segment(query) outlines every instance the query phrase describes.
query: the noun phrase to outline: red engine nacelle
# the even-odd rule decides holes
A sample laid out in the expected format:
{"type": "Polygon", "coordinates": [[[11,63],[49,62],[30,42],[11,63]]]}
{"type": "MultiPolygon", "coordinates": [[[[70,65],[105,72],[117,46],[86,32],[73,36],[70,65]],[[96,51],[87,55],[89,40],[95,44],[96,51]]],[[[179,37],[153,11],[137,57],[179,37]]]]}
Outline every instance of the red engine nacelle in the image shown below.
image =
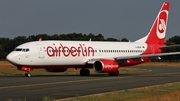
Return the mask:
{"type": "Polygon", "coordinates": [[[113,72],[117,71],[119,67],[118,63],[114,60],[103,59],[99,61],[96,61],[93,66],[93,68],[96,72],[107,73],[113,72]]]}
{"type": "Polygon", "coordinates": [[[64,72],[68,69],[66,68],[46,68],[45,70],[48,72],[64,72]]]}

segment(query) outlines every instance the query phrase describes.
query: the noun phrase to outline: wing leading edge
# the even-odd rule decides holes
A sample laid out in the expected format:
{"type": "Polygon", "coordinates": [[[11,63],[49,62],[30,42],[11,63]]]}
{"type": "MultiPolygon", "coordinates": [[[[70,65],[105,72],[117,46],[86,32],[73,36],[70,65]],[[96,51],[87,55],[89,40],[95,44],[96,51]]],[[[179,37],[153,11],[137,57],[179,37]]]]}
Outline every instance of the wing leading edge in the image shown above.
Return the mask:
{"type": "Polygon", "coordinates": [[[170,53],[165,53],[151,54],[138,55],[130,56],[126,56],[116,57],[102,58],[95,58],[91,59],[88,61],[87,62],[88,64],[92,64],[96,61],[103,59],[108,59],[112,60],[121,61],[121,64],[124,60],[124,62],[128,60],[129,59],[134,59],[139,60],[137,59],[141,60],[143,58],[155,58],[162,59],[159,57],[164,56],[171,55],[175,55],[180,54],[180,52],[172,52],[170,53]]]}

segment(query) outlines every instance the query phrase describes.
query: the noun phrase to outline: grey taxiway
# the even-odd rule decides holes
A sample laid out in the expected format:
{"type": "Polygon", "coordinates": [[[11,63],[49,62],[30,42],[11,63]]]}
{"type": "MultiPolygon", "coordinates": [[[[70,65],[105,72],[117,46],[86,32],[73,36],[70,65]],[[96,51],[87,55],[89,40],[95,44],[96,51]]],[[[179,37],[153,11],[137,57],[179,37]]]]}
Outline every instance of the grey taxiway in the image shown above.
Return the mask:
{"type": "Polygon", "coordinates": [[[12,76],[1,76],[0,79],[0,101],[6,101],[10,99],[14,101],[26,99],[28,101],[41,101],[44,97],[48,96],[57,99],[67,98],[72,97],[99,93],[115,91],[147,86],[161,84],[173,82],[179,82],[180,80],[180,67],[170,67],[166,66],[156,67],[142,67],[140,67],[136,66],[131,68],[141,68],[150,70],[150,72],[146,72],[126,73],[121,73],[121,71],[119,76],[108,76],[108,74],[98,73],[100,74],[91,74],[90,76],[68,75],[35,75],[29,78],[22,76],[24,75],[12,76]]]}

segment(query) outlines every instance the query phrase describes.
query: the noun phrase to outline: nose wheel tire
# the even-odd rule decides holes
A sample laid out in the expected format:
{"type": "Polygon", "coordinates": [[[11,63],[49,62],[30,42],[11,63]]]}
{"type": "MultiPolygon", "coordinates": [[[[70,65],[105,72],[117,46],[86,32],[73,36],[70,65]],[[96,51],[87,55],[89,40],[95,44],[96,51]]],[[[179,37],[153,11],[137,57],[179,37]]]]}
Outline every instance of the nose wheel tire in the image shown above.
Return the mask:
{"type": "Polygon", "coordinates": [[[25,77],[31,77],[33,75],[29,72],[27,73],[25,73],[25,77]]]}

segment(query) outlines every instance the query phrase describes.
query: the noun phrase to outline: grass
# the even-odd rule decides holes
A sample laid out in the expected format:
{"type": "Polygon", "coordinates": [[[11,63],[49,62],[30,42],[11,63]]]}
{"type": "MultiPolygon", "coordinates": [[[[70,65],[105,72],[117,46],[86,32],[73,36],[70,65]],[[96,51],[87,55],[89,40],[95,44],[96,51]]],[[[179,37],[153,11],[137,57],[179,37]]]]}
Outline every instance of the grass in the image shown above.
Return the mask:
{"type": "Polygon", "coordinates": [[[137,66],[180,66],[180,62],[148,62],[144,63],[137,66]]]}

